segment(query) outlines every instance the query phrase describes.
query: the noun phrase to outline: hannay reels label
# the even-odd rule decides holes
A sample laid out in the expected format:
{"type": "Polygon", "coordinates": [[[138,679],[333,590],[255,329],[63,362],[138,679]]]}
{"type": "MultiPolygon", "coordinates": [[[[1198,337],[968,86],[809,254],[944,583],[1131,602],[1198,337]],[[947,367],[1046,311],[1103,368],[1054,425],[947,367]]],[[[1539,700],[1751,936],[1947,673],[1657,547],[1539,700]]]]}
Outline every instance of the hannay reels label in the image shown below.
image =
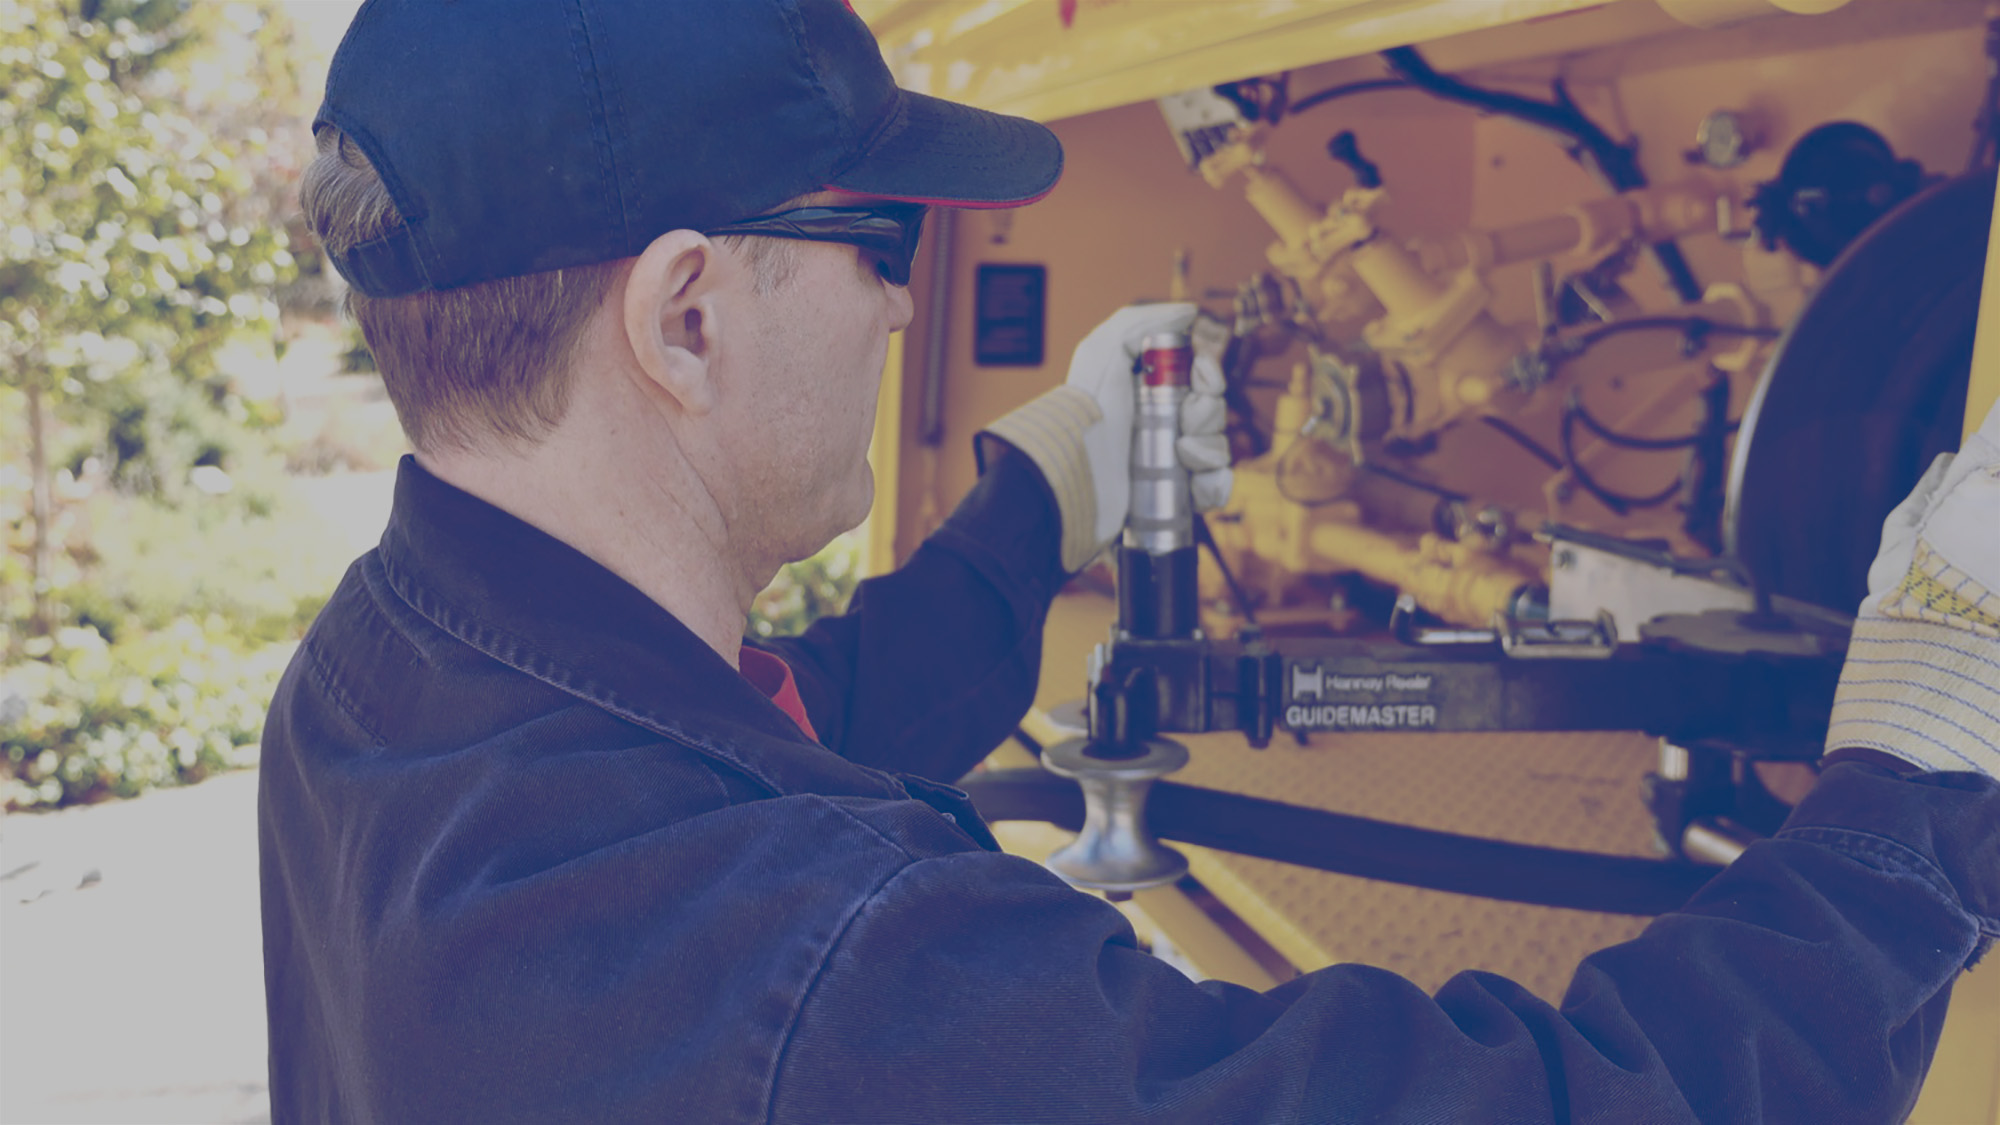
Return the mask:
{"type": "Polygon", "coordinates": [[[1355,675],[1327,671],[1321,666],[1291,666],[1290,673],[1291,703],[1284,713],[1285,726],[1297,730],[1388,730],[1433,729],[1438,725],[1438,707],[1427,699],[1433,689],[1433,677],[1425,673],[1400,674],[1395,672],[1355,675]],[[1391,701],[1381,698],[1385,692],[1405,696],[1391,701]]]}

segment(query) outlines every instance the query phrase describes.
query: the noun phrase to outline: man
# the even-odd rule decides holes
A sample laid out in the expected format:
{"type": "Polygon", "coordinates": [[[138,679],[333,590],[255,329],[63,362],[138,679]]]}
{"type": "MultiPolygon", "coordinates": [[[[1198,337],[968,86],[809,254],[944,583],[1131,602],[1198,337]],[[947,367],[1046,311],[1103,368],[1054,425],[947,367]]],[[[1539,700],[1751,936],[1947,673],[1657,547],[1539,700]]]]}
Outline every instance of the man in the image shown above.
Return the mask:
{"type": "MultiPolygon", "coordinates": [[[[413,446],[381,545],[357,562],[306,639],[273,704],[264,755],[261,839],[274,1120],[803,1121],[1887,1120],[1906,1110],[1932,1051],[1951,982],[2000,927],[2000,703],[1979,661],[2000,662],[1990,605],[1896,595],[1939,589],[1945,559],[2000,588],[1998,449],[1972,446],[1894,519],[1859,645],[1882,645],[1843,696],[1844,761],[1833,762],[1779,839],[1754,846],[1683,911],[1584,964],[1561,1012],[1492,975],[1464,974],[1431,998],[1391,974],[1350,965],[1314,972],[1267,994],[1190,981],[1140,951],[1115,910],[998,849],[960,793],[949,788],[1028,707],[1050,598],[1122,525],[1133,350],[1148,332],[1187,323],[1187,306],[1126,309],[1083,342],[1066,386],[995,425],[978,486],[901,571],[864,584],[850,613],[768,646],[742,641],[746,606],[777,569],[863,517],[872,491],[864,454],[887,337],[912,315],[905,286],[924,204],[1017,206],[1050,190],[1061,152],[1041,127],[896,91],[863,24],[836,0],[371,0],[335,57],[303,202],[354,302],[413,446]]],[[[1189,409],[1181,451],[1210,500],[1226,487],[1212,403],[1189,409]]]]}

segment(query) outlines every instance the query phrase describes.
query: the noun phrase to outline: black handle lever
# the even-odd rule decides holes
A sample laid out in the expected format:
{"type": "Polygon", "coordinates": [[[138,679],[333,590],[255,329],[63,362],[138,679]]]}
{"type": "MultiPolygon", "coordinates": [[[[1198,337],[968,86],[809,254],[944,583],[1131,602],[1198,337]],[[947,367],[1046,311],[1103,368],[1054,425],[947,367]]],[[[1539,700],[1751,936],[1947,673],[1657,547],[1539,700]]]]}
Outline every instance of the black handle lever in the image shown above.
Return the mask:
{"type": "Polygon", "coordinates": [[[1343,130],[1328,141],[1327,148],[1330,157],[1348,167],[1352,172],[1359,187],[1366,189],[1379,188],[1383,181],[1378,167],[1361,155],[1355,133],[1350,130],[1343,130]]]}

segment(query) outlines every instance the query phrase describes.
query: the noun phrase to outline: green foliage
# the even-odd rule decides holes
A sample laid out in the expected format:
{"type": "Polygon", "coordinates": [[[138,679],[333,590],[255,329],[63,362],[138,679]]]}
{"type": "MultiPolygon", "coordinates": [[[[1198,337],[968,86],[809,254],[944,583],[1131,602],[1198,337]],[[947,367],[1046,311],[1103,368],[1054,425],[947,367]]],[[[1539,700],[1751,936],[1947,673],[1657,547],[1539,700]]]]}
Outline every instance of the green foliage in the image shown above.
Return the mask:
{"type": "Polygon", "coordinates": [[[859,579],[861,541],[855,533],[839,536],[814,556],[785,566],[771,584],[754,599],[747,630],[757,637],[796,635],[820,617],[844,612],[859,579]]]}
{"type": "Polygon", "coordinates": [[[350,376],[339,381],[350,385],[339,392],[324,395],[309,409],[294,409],[274,433],[284,451],[285,470],[296,476],[314,477],[343,472],[375,472],[393,469],[409,447],[394,410],[379,382],[366,376],[350,376]],[[357,394],[351,384],[367,384],[367,389],[357,394]]]}
{"type": "Polygon", "coordinates": [[[61,592],[68,623],[93,627],[115,643],[135,634],[163,629],[185,616],[224,621],[243,645],[283,642],[301,635],[355,553],[352,546],[338,542],[318,513],[299,501],[294,484],[273,469],[266,487],[239,486],[231,494],[173,506],[107,491],[77,506],[76,543],[86,545],[91,561],[83,580],[61,592]]]}
{"type": "MultiPolygon", "coordinates": [[[[173,503],[102,488],[63,505],[66,548],[55,576],[62,625],[50,637],[15,638],[15,655],[0,659],[0,794],[9,808],[36,808],[134,795],[150,787],[189,782],[254,760],[265,708],[290,652],[357,549],[280,469],[278,452],[239,476],[271,482],[173,503]]],[[[0,514],[23,505],[21,481],[0,470],[0,514]]],[[[0,562],[17,567],[19,556],[10,551],[0,562]]]]}
{"type": "Polygon", "coordinates": [[[245,761],[286,648],[331,584],[326,565],[309,565],[281,491],[247,489],[238,481],[281,478],[269,436],[257,433],[258,409],[237,394],[221,360],[233,346],[272,351],[281,295],[298,272],[284,227],[297,174],[309,152],[287,21],[276,0],[0,0],[0,451],[0,597],[0,788],[9,807],[33,807],[127,795],[245,761]],[[28,565],[38,517],[29,500],[34,480],[47,480],[53,501],[41,529],[52,548],[45,574],[28,565]],[[26,463],[28,393],[49,406],[47,459],[26,463]],[[51,636],[26,636],[29,617],[57,627],[51,636]]]}
{"type": "MultiPolygon", "coordinates": [[[[233,496],[176,506],[108,493],[76,506],[83,525],[75,540],[92,545],[91,582],[64,592],[73,623],[22,645],[21,659],[0,665],[0,796],[9,810],[45,808],[135,795],[150,787],[192,782],[219,770],[253,764],[268,702],[303,627],[317,611],[348,560],[288,487],[254,504],[233,496]]],[[[843,535],[813,557],[787,566],[755,602],[749,629],[758,636],[794,634],[820,616],[843,611],[859,578],[859,539],[843,535]]]]}
{"type": "Polygon", "coordinates": [[[27,430],[21,404],[24,395],[0,384],[0,656],[4,656],[7,637],[4,631],[9,623],[22,621],[29,615],[29,553],[32,543],[29,530],[30,476],[26,460],[4,455],[26,447],[27,430]]]}
{"type": "Polygon", "coordinates": [[[231,392],[214,359],[234,333],[272,333],[279,312],[271,296],[297,272],[280,219],[300,158],[295,115],[299,99],[287,49],[289,30],[275,5],[162,0],[61,0],[0,0],[0,383],[41,387],[62,417],[96,432],[114,480],[153,492],[180,482],[191,458],[227,452],[160,441],[184,430],[200,411],[229,410],[231,392]]]}
{"type": "Polygon", "coordinates": [[[0,670],[0,796],[9,810],[41,808],[135,795],[152,786],[194,782],[216,771],[254,764],[266,707],[293,646],[264,646],[245,652],[222,619],[181,618],[166,628],[111,645],[94,628],[68,627],[27,643],[32,658],[0,670]]]}
{"type": "MultiPolygon", "coordinates": [[[[295,261],[286,230],[295,178],[311,155],[283,9],[273,0],[0,0],[0,451],[26,451],[24,416],[30,390],[51,406],[47,464],[0,462],[0,797],[8,808],[40,808],[128,795],[254,761],[265,707],[298,636],[353,554],[301,501],[283,467],[320,471],[386,462],[401,446],[355,420],[330,422],[286,452],[276,422],[238,394],[222,362],[231,347],[272,350],[281,299],[302,300],[317,260],[295,261]],[[51,483],[49,573],[28,573],[34,514],[28,498],[34,479],[51,483]],[[48,593],[49,636],[26,636],[31,585],[48,593]]],[[[789,634],[846,605],[858,575],[857,541],[847,538],[785,571],[757,601],[749,628],[759,635],[789,634]]]]}

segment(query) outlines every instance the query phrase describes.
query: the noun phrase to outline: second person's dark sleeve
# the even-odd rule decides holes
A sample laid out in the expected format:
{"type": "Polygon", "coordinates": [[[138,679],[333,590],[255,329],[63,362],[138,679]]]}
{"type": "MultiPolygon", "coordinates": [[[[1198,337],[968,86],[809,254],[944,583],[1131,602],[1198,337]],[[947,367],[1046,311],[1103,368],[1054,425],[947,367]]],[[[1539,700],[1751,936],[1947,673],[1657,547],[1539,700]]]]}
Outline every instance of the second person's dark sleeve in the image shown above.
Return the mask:
{"type": "Polygon", "coordinates": [[[1639,937],[1586,958],[1559,1008],[1493,973],[1461,972],[1432,997],[1387,970],[1341,964],[1310,973],[1263,994],[1216,982],[1198,985],[1138,948],[1120,914],[1019,857],[970,852],[912,863],[856,913],[797,1017],[778,1077],[773,1121],[1270,1123],[1335,1122],[1879,1123],[1907,1116],[1934,1052],[1953,980],[2000,927],[2000,785],[1972,773],[1900,778],[1870,765],[1834,764],[1775,839],[1754,844],[1680,910],[1660,917],[1639,937]]]}
{"type": "Polygon", "coordinates": [[[1057,561],[1060,518],[1046,483],[1028,458],[996,441],[980,480],[943,525],[896,572],[861,583],[846,614],[820,620],[798,637],[754,641],[791,664],[810,719],[826,746],[864,765],[949,782],[966,773],[1012,732],[1033,701],[1039,673],[1043,625],[1051,602],[1067,577],[1057,561]]]}

